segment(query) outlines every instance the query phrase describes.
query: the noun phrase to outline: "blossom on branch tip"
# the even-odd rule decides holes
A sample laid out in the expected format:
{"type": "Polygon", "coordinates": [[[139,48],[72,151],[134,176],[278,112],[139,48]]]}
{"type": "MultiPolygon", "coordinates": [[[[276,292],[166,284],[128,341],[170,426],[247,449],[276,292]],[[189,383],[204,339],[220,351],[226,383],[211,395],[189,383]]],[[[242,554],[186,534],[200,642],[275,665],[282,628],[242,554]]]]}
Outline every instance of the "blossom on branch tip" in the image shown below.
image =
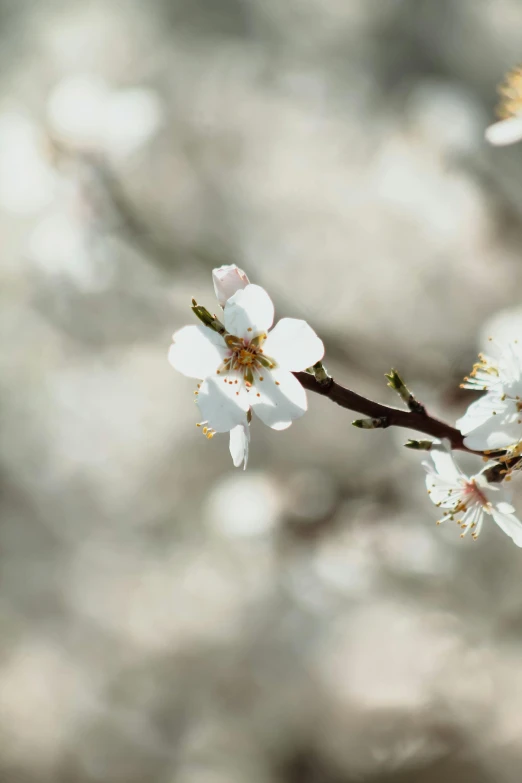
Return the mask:
{"type": "Polygon", "coordinates": [[[227,295],[235,285],[235,290],[224,303],[224,334],[219,333],[203,325],[186,326],[175,333],[169,353],[169,360],[173,367],[187,376],[202,380],[196,393],[196,401],[204,420],[207,434],[217,432],[231,432],[231,453],[236,466],[246,461],[248,454],[250,411],[254,412],[265,425],[277,430],[286,429],[307,410],[306,392],[293,373],[303,370],[319,361],[324,355],[324,344],[305,321],[289,318],[282,318],[272,330],[274,308],[271,299],[262,287],[245,282],[247,276],[236,268],[214,270],[213,276],[217,296],[224,296],[222,285],[227,282],[227,295]]]}
{"type": "Polygon", "coordinates": [[[498,91],[501,97],[497,110],[499,120],[487,128],[485,132],[485,139],[494,146],[505,146],[522,140],[522,68],[519,66],[507,73],[503,84],[499,86],[498,91]]]}
{"type": "Polygon", "coordinates": [[[462,530],[461,537],[465,536],[470,530],[474,540],[478,537],[486,516],[491,516],[497,524],[514,542],[518,546],[522,547],[522,523],[514,514],[514,508],[510,503],[505,490],[501,485],[489,482],[486,473],[491,466],[487,466],[480,473],[468,478],[456,465],[450,452],[443,444],[434,444],[430,452],[431,462],[422,463],[427,470],[426,483],[427,491],[433,503],[445,511],[438,524],[450,520],[455,520],[462,530]]]}
{"type": "Polygon", "coordinates": [[[457,421],[457,426],[464,436],[464,446],[474,450],[494,450],[511,448],[522,440],[522,348],[516,340],[507,344],[497,344],[490,340],[495,357],[481,353],[472,371],[461,387],[478,391],[486,391],[485,395],[471,404],[464,416],[457,421]]]}

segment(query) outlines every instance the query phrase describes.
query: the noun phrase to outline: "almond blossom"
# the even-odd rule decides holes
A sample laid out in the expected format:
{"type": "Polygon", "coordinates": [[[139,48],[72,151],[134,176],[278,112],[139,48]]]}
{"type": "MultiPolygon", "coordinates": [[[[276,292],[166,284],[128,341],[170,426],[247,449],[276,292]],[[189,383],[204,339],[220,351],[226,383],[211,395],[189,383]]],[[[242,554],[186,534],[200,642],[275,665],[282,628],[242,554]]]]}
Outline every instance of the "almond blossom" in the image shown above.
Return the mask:
{"type": "Polygon", "coordinates": [[[465,415],[457,421],[457,426],[465,436],[464,443],[468,448],[475,450],[492,450],[509,448],[522,441],[522,350],[517,341],[505,344],[492,343],[492,356],[481,353],[470,375],[461,386],[465,388],[488,392],[470,405],[465,415]]]}
{"type": "Polygon", "coordinates": [[[274,318],[274,306],[267,292],[258,285],[250,284],[245,274],[236,267],[223,267],[212,272],[217,296],[224,304],[222,333],[204,325],[187,326],[174,333],[168,359],[173,367],[187,376],[203,380],[196,393],[198,406],[202,414],[205,434],[211,438],[215,432],[231,432],[231,452],[236,465],[247,461],[249,437],[249,417],[252,411],[268,426],[276,430],[286,429],[307,410],[306,392],[293,373],[308,368],[320,360],[324,353],[323,343],[304,320],[283,317],[271,330],[274,318]],[[235,288],[234,293],[225,301],[224,297],[235,288]]]}
{"type": "Polygon", "coordinates": [[[522,547],[522,523],[513,513],[515,509],[511,504],[504,488],[500,484],[488,482],[488,471],[495,463],[490,463],[479,473],[471,477],[466,476],[455,463],[449,450],[442,444],[434,444],[430,451],[431,463],[423,463],[427,470],[426,485],[430,498],[435,505],[445,510],[443,517],[439,520],[438,524],[450,520],[455,520],[462,530],[461,537],[465,536],[470,530],[474,540],[478,537],[486,516],[490,516],[497,524],[514,542],[518,546],[522,547]]]}

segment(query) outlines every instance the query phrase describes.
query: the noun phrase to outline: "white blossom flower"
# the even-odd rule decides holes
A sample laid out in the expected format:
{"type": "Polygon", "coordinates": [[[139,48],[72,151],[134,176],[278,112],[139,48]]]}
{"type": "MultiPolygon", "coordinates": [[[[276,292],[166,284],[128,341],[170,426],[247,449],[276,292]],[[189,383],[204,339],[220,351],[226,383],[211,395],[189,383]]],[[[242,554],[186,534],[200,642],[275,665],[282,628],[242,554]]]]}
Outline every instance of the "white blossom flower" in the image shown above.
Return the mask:
{"type": "Polygon", "coordinates": [[[488,450],[505,449],[519,443],[522,438],[522,351],[517,340],[503,345],[491,342],[493,356],[481,353],[470,375],[461,386],[465,388],[486,391],[485,395],[470,405],[465,415],[457,421],[457,426],[465,436],[464,443],[468,448],[475,450],[488,450]]]}
{"type": "MultiPolygon", "coordinates": [[[[247,459],[249,436],[248,419],[251,409],[267,426],[277,430],[286,429],[307,410],[306,392],[293,373],[308,368],[321,359],[324,353],[323,343],[305,321],[291,318],[282,318],[270,332],[274,316],[274,308],[268,293],[259,286],[248,283],[229,297],[224,306],[224,334],[202,325],[187,326],[174,333],[168,359],[173,367],[187,376],[203,380],[197,391],[197,403],[204,419],[204,429],[210,438],[215,432],[231,432],[231,451],[235,465],[247,459]]],[[[243,286],[244,280],[240,275],[236,275],[236,283],[243,286]]]]}
{"type": "Polygon", "coordinates": [[[517,545],[522,547],[522,523],[514,514],[515,509],[511,504],[504,488],[500,484],[488,482],[487,471],[496,463],[490,463],[479,474],[469,477],[462,473],[454,461],[451,454],[443,444],[434,444],[430,452],[432,463],[423,463],[427,470],[426,485],[430,498],[435,505],[445,510],[443,517],[439,520],[438,524],[450,520],[455,520],[462,530],[461,537],[465,536],[469,530],[473,538],[477,538],[481,530],[486,515],[491,516],[498,525],[517,545]]]}
{"type": "Polygon", "coordinates": [[[485,134],[486,140],[494,146],[505,146],[522,140],[522,68],[518,67],[506,74],[504,85],[500,85],[499,90],[501,99],[496,112],[501,119],[487,128],[485,134]]]}

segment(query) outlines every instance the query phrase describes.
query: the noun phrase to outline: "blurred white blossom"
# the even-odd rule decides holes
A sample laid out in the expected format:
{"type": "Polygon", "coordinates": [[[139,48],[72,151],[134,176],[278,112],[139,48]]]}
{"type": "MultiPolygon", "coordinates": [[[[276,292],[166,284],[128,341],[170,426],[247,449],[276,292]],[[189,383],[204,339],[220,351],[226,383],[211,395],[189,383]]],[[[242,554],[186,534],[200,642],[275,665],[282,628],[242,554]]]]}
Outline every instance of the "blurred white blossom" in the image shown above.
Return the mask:
{"type": "Polygon", "coordinates": [[[505,81],[499,88],[501,99],[497,110],[500,120],[487,128],[485,134],[486,140],[494,146],[506,146],[522,140],[522,68],[517,67],[506,74],[505,81]]]}
{"type": "Polygon", "coordinates": [[[27,215],[38,213],[52,201],[55,190],[57,175],[50,163],[45,135],[31,119],[22,112],[12,110],[0,114],[0,208],[16,215],[27,215]]]}
{"type": "Polygon", "coordinates": [[[206,513],[210,523],[222,536],[236,538],[253,537],[266,535],[272,531],[280,520],[282,506],[280,494],[273,480],[266,474],[250,473],[241,478],[236,474],[230,475],[218,482],[209,494],[206,507],[206,513]]]}
{"type": "Polygon", "coordinates": [[[124,158],[136,151],[156,133],[162,121],[162,104],[156,93],[149,89],[138,88],[114,89],[102,80],[91,75],[78,75],[65,78],[56,85],[49,97],[47,107],[47,117],[51,133],[60,141],[83,151],[97,152],[116,160],[124,158]]]}

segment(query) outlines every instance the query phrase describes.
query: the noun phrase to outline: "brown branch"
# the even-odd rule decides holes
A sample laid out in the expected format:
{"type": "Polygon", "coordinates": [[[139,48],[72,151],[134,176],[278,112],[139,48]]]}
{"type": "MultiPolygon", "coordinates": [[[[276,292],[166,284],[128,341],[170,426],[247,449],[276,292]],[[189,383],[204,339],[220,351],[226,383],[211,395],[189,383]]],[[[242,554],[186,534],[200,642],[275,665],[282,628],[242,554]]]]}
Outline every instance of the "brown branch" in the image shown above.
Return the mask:
{"type": "Polygon", "coordinates": [[[295,372],[295,376],[306,389],[327,397],[342,407],[364,415],[370,418],[383,420],[382,427],[396,426],[415,430],[441,440],[448,439],[453,449],[481,455],[481,452],[475,452],[469,449],[464,445],[463,436],[459,430],[429,415],[422,405],[422,410],[403,410],[378,403],[364,397],[342,386],[331,378],[319,382],[315,376],[307,372],[295,372]]]}

